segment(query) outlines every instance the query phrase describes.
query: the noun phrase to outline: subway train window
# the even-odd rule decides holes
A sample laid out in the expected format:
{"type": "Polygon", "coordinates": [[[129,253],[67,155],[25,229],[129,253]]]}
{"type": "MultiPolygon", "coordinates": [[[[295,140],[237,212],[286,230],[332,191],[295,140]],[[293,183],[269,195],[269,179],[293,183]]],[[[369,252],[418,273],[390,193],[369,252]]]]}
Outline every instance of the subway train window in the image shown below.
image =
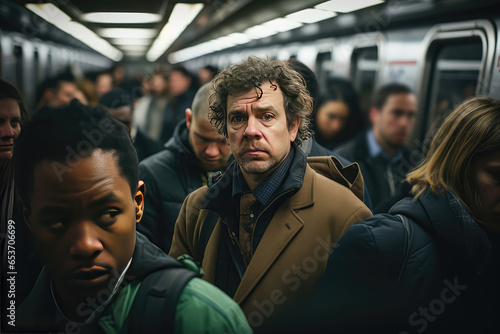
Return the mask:
{"type": "Polygon", "coordinates": [[[352,82],[360,97],[362,112],[367,112],[371,102],[371,97],[375,88],[375,84],[378,71],[379,62],[378,49],[377,45],[372,47],[358,48],[353,50],[351,58],[351,72],[350,74],[352,82]]]}
{"type": "Polygon", "coordinates": [[[33,83],[34,81],[37,85],[40,81],[39,73],[40,69],[40,58],[39,51],[37,50],[35,50],[33,56],[33,83]]]}
{"type": "Polygon", "coordinates": [[[16,72],[16,77],[15,75],[16,80],[16,84],[17,88],[21,91],[23,91],[23,72],[24,74],[23,65],[23,51],[22,46],[18,45],[14,45],[14,53],[16,72]]]}
{"type": "Polygon", "coordinates": [[[483,44],[481,38],[477,37],[472,39],[464,41],[457,41],[445,43],[436,48],[432,62],[432,68],[429,88],[429,99],[428,106],[429,114],[426,127],[428,129],[434,127],[434,123],[440,124],[449,111],[464,100],[475,95],[483,57],[483,44]]]}
{"type": "Polygon", "coordinates": [[[329,77],[333,76],[332,51],[327,51],[329,52],[324,52],[318,53],[316,60],[316,65],[315,69],[316,69],[317,78],[320,89],[326,86],[326,83],[329,77]]]}

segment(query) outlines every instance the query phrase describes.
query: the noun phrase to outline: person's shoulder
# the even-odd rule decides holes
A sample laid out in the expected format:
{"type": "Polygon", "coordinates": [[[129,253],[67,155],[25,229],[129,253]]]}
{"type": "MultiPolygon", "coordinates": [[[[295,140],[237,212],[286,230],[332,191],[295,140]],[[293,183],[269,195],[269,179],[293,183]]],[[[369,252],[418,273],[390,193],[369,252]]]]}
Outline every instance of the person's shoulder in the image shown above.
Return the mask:
{"type": "MultiPolygon", "coordinates": [[[[179,170],[181,168],[180,155],[180,150],[174,146],[170,145],[165,145],[162,150],[154,154],[149,156],[139,163],[139,172],[140,176],[151,174],[155,175],[159,173],[163,174],[168,173],[172,173],[179,170]]],[[[173,173],[176,175],[178,173],[173,173]]]]}
{"type": "Polygon", "coordinates": [[[365,144],[366,138],[366,132],[362,132],[354,138],[347,142],[337,147],[334,152],[342,156],[351,161],[356,160],[356,156],[359,154],[363,154],[366,152],[359,152],[361,151],[365,151],[363,148],[367,145],[365,144]]]}
{"type": "Polygon", "coordinates": [[[193,278],[185,287],[181,294],[176,310],[175,329],[176,333],[250,333],[252,332],[243,312],[236,302],[215,286],[198,278],[193,278]]]}

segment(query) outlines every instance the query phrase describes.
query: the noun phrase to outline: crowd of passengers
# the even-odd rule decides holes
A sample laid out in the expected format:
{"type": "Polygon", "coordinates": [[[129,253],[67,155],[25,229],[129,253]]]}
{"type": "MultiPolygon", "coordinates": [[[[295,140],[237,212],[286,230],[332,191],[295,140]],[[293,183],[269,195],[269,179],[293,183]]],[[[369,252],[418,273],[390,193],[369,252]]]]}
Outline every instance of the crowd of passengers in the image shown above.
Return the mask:
{"type": "Polygon", "coordinates": [[[313,71],[300,62],[252,57],[221,70],[207,65],[195,76],[179,65],[139,80],[126,78],[123,67],[79,78],[67,72],[40,85],[34,112],[29,112],[16,88],[0,78],[0,191],[2,247],[1,317],[2,332],[79,333],[225,333],[326,332],[351,333],[495,333],[500,327],[496,317],[500,308],[500,101],[487,97],[472,97],[455,106],[429,136],[430,145],[409,151],[407,145],[419,111],[417,96],[403,83],[389,83],[374,92],[369,110],[361,110],[362,104],[352,84],[343,78],[331,78],[320,88],[313,71]]]}

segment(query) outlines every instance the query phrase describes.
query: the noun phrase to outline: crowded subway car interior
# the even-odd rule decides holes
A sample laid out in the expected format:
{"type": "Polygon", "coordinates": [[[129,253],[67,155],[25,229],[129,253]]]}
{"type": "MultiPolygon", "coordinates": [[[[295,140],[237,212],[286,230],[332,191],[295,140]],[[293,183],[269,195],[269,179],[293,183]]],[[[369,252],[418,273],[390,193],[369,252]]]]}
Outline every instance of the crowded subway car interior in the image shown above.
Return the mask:
{"type": "Polygon", "coordinates": [[[500,332],[500,184],[500,3],[496,0],[280,0],[22,1],[0,0],[0,77],[1,333],[310,333],[496,333],[500,332]]]}

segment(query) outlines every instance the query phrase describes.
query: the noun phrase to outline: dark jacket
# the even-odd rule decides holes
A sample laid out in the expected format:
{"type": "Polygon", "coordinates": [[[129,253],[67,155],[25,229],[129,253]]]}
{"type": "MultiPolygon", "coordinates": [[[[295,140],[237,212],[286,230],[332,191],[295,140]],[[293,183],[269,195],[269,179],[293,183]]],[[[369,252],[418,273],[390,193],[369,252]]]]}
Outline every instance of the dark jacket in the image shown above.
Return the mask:
{"type": "Polygon", "coordinates": [[[400,333],[403,329],[407,333],[488,333],[498,332],[500,325],[498,321],[500,289],[498,236],[488,234],[479,226],[461,203],[451,192],[438,197],[428,191],[415,201],[410,198],[403,199],[392,208],[390,214],[379,214],[351,227],[337,245],[329,260],[325,274],[316,294],[316,310],[329,310],[315,315],[318,324],[322,321],[331,322],[322,329],[337,329],[344,332],[400,333]],[[407,228],[403,223],[399,215],[407,218],[407,228]],[[494,324],[497,331],[492,330],[494,324]]]}
{"type": "Polygon", "coordinates": [[[145,134],[138,128],[135,136],[133,144],[138,156],[138,161],[140,162],[146,158],[152,155],[161,151],[163,147],[160,143],[152,139],[145,134]]]}
{"type": "MultiPolygon", "coordinates": [[[[67,320],[60,316],[51,293],[50,284],[50,277],[44,269],[41,273],[34,288],[23,304],[18,309],[16,329],[25,332],[66,332],[99,334],[100,333],[118,333],[122,334],[134,332],[130,326],[132,322],[136,322],[140,327],[144,322],[140,320],[144,317],[158,321],[167,315],[161,313],[167,310],[173,310],[157,302],[156,308],[151,305],[135,305],[136,297],[140,298],[139,288],[144,284],[145,279],[154,273],[175,266],[177,261],[166,255],[158,248],[152,244],[141,234],[137,233],[136,243],[131,264],[111,301],[103,308],[97,307],[96,301],[109,297],[110,291],[103,290],[94,298],[88,298],[88,304],[83,303],[79,305],[82,314],[89,315],[96,309],[95,318],[83,326],[67,320]],[[144,315],[144,310],[157,313],[144,315]]],[[[229,298],[218,289],[198,278],[192,278],[182,289],[177,303],[173,305],[175,314],[174,333],[250,333],[251,331],[239,307],[229,298]]],[[[153,293],[160,302],[165,295],[157,291],[153,293]]],[[[178,272],[172,276],[177,278],[182,276],[178,272]]],[[[144,288],[158,289],[157,285],[144,288]]],[[[167,333],[170,331],[166,328],[162,333],[167,333]]]]}
{"type": "MultiPolygon", "coordinates": [[[[175,227],[175,232],[170,255],[189,254],[202,263],[206,280],[219,286],[222,290],[230,292],[236,302],[240,304],[252,327],[260,331],[270,324],[278,313],[298,303],[302,303],[318,282],[324,270],[330,250],[348,227],[370,216],[371,212],[362,202],[363,185],[357,164],[338,169],[333,157],[319,157],[307,159],[302,151],[296,148],[293,160],[285,180],[274,193],[272,203],[262,211],[272,210],[273,203],[279,203],[247,267],[242,269],[238,265],[241,250],[237,245],[235,214],[236,206],[232,201],[232,168],[230,167],[214,185],[196,190],[186,198],[175,227]],[[200,241],[204,224],[211,213],[216,212],[216,224],[205,247],[200,241]]],[[[257,218],[256,229],[259,223],[257,218]]]]}
{"type": "Polygon", "coordinates": [[[404,182],[406,175],[413,166],[408,150],[403,148],[403,156],[397,164],[390,164],[388,160],[382,157],[371,158],[366,136],[367,132],[362,132],[351,141],[336,149],[335,152],[341,155],[350,161],[357,162],[360,166],[364,181],[369,193],[373,206],[373,213],[380,213],[386,212],[394,204],[401,199],[408,196],[409,186],[404,182]],[[391,194],[390,179],[392,181],[395,191],[391,194]]]}
{"type": "Polygon", "coordinates": [[[188,138],[188,131],[185,120],[178,124],[173,137],[165,145],[165,149],[141,162],[139,166],[139,178],[145,182],[146,187],[144,215],[138,226],[138,230],[147,236],[149,240],[166,252],[170,250],[174,229],[174,225],[184,200],[188,194],[203,185],[202,177],[207,173],[200,166],[190,146],[188,138]]]}

